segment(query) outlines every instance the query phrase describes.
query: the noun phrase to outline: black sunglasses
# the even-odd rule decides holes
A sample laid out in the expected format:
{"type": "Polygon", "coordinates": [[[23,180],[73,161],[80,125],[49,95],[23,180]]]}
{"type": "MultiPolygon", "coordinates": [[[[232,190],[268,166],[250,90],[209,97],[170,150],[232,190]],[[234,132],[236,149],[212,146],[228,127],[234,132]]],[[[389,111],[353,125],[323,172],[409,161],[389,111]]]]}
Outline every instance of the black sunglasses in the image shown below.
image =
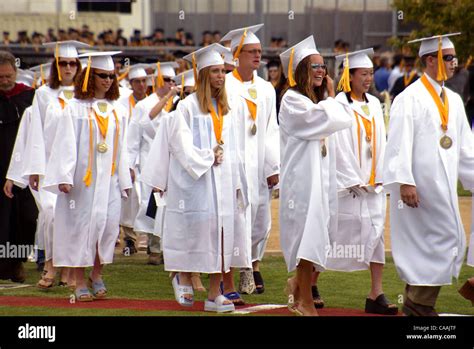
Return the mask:
{"type": "Polygon", "coordinates": [[[165,82],[169,82],[173,81],[173,79],[169,77],[163,77],[163,79],[165,82]]]}
{"type": "Polygon", "coordinates": [[[108,78],[111,80],[113,80],[115,78],[115,74],[98,73],[95,73],[95,75],[102,79],[104,79],[104,80],[108,78]]]}
{"type": "MultiPolygon", "coordinates": [[[[447,55],[443,55],[443,61],[450,62],[457,58],[457,56],[456,55],[448,54],[447,55]]],[[[435,54],[433,55],[429,55],[429,56],[437,58],[437,55],[435,54]]]]}
{"type": "Polygon", "coordinates": [[[324,70],[328,67],[327,66],[326,64],[316,64],[312,63],[311,66],[311,68],[316,70],[317,69],[319,68],[324,70]]]}
{"type": "Polygon", "coordinates": [[[63,61],[59,61],[58,64],[59,66],[64,67],[68,66],[69,65],[71,67],[76,67],[78,65],[76,61],[69,61],[71,62],[63,61]]]}

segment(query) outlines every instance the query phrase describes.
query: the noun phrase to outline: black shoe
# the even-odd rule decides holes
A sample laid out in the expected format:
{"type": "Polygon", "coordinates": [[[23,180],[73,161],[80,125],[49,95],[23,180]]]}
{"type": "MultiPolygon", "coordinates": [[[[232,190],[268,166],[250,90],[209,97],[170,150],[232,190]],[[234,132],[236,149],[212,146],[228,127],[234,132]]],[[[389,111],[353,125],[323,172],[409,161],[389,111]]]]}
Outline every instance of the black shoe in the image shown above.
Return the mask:
{"type": "Polygon", "coordinates": [[[312,286],[312,296],[314,305],[316,309],[320,309],[324,308],[324,302],[319,293],[317,286],[312,286]]]}
{"type": "Polygon", "coordinates": [[[24,269],[23,262],[19,261],[13,264],[13,265],[11,281],[18,283],[24,283],[26,279],[26,274],[24,269]]]}
{"type": "Polygon", "coordinates": [[[129,256],[133,254],[137,253],[137,248],[136,250],[135,244],[133,240],[125,240],[126,245],[123,249],[123,254],[129,256]]]}
{"type": "Polygon", "coordinates": [[[398,311],[398,307],[394,304],[390,303],[390,302],[382,292],[375,300],[368,298],[366,299],[365,310],[366,313],[369,313],[385,315],[397,315],[398,311]]]}
{"type": "Polygon", "coordinates": [[[254,271],[253,274],[254,280],[256,287],[256,292],[257,294],[261,294],[264,293],[265,289],[264,282],[260,272],[258,271],[254,271]]]}

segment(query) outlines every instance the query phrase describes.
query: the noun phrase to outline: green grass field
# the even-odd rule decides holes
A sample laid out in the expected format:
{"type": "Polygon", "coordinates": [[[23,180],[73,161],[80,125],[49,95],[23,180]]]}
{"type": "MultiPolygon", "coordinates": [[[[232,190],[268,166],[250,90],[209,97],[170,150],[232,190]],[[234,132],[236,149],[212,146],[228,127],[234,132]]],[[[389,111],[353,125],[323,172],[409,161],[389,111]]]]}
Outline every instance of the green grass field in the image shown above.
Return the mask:
{"type": "MultiPolygon", "coordinates": [[[[163,271],[163,266],[150,266],[145,264],[147,256],[141,253],[131,257],[117,256],[114,264],[104,267],[104,279],[109,291],[110,298],[124,299],[174,300],[172,287],[168,277],[168,273],[163,271]]],[[[320,276],[319,287],[327,307],[364,309],[365,299],[370,287],[370,275],[368,271],[350,273],[332,272],[325,272],[320,276]]],[[[30,307],[12,307],[0,305],[0,315],[5,316],[27,315],[44,316],[52,315],[59,316],[179,316],[214,315],[209,313],[199,312],[171,311],[145,311],[118,309],[94,309],[30,307]]],[[[261,265],[261,272],[264,277],[266,290],[263,295],[244,295],[245,302],[253,304],[285,304],[287,299],[283,291],[288,274],[282,257],[266,257],[261,265]]],[[[437,303],[437,310],[442,313],[452,313],[474,315],[474,307],[457,293],[457,289],[462,285],[467,278],[474,275],[474,268],[464,266],[462,270],[458,284],[443,287],[437,303]]],[[[404,284],[398,277],[392,259],[388,257],[384,277],[384,290],[389,299],[395,302],[401,302],[404,288],[404,284]]],[[[34,296],[62,298],[67,299],[71,293],[68,289],[56,287],[48,291],[41,291],[33,287],[5,290],[0,290],[0,296],[34,296]]],[[[26,283],[33,285],[38,281],[40,273],[36,271],[34,263],[26,263],[28,277],[26,283]]],[[[198,293],[195,300],[205,300],[205,294],[198,293]]],[[[206,287],[208,283],[207,276],[203,275],[203,282],[206,287]]]]}

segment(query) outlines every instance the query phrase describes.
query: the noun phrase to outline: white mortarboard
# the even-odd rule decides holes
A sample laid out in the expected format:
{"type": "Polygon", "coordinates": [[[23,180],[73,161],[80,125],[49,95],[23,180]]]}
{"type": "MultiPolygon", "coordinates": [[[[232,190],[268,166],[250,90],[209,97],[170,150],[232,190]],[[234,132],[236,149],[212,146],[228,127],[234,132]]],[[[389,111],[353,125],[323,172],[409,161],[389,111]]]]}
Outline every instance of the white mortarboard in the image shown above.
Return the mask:
{"type": "Polygon", "coordinates": [[[352,52],[345,54],[335,56],[337,66],[342,60],[345,68],[346,62],[345,58],[348,58],[349,69],[360,68],[373,68],[373,62],[369,56],[373,56],[374,52],[373,48],[364,49],[352,52]]]}
{"type": "Polygon", "coordinates": [[[146,64],[141,63],[137,64],[134,64],[125,70],[129,72],[128,73],[127,77],[129,81],[138,78],[148,77],[146,76],[148,75],[145,70],[146,69],[153,66],[152,64],[146,64]]]}
{"type": "Polygon", "coordinates": [[[370,48],[361,50],[336,56],[336,67],[342,59],[344,68],[338,85],[336,90],[342,90],[347,93],[351,91],[350,80],[350,74],[349,70],[356,68],[373,68],[373,63],[369,56],[373,56],[374,52],[373,48],[370,48]]]}
{"type": "Polygon", "coordinates": [[[49,77],[52,63],[45,63],[29,68],[30,72],[31,71],[35,74],[35,78],[36,84],[41,86],[41,85],[45,84],[49,77]]]}
{"type": "Polygon", "coordinates": [[[193,87],[195,84],[194,76],[192,68],[188,70],[183,72],[174,77],[174,81],[175,81],[177,86],[188,87],[193,87]]]}
{"type": "Polygon", "coordinates": [[[227,64],[234,66],[236,65],[232,54],[228,49],[225,53],[224,51],[224,63],[227,64]]]}
{"type": "Polygon", "coordinates": [[[448,37],[453,36],[459,35],[462,33],[458,32],[457,33],[453,33],[441,35],[437,35],[429,37],[412,40],[407,43],[412,43],[421,42],[419,50],[419,58],[429,53],[438,52],[440,38],[441,40],[441,49],[455,48],[452,42],[448,37]]]}
{"type": "Polygon", "coordinates": [[[88,60],[86,70],[85,77],[82,88],[82,91],[85,92],[87,91],[87,87],[88,79],[90,72],[91,68],[99,69],[107,71],[114,71],[115,67],[112,56],[120,53],[123,51],[101,51],[99,52],[89,52],[79,55],[79,57],[88,57],[88,60]]]}
{"type": "Polygon", "coordinates": [[[211,45],[204,47],[185,56],[184,59],[192,62],[194,77],[197,86],[198,72],[202,69],[210,66],[217,65],[224,65],[224,56],[226,52],[229,52],[229,49],[217,43],[210,44],[211,45]]]}
{"type": "Polygon", "coordinates": [[[454,48],[454,44],[452,42],[448,37],[453,36],[459,35],[462,33],[458,32],[457,33],[453,33],[441,35],[437,35],[430,37],[417,39],[407,42],[412,43],[421,42],[419,50],[419,58],[427,54],[437,52],[438,62],[438,67],[436,80],[441,81],[447,80],[447,76],[444,63],[442,56],[442,49],[454,48]]]}
{"type": "Polygon", "coordinates": [[[247,27],[236,29],[230,31],[221,38],[220,42],[231,41],[230,47],[232,52],[236,48],[239,50],[238,48],[248,44],[256,44],[261,42],[255,34],[258,30],[262,28],[264,24],[259,24],[247,27]]]}
{"type": "Polygon", "coordinates": [[[179,65],[175,62],[169,61],[171,62],[157,62],[156,64],[156,68],[155,72],[157,79],[157,86],[160,88],[164,86],[164,82],[163,78],[166,77],[172,78],[176,76],[175,69],[179,67],[179,65]]]}
{"type": "Polygon", "coordinates": [[[79,55],[77,49],[84,48],[89,48],[90,45],[77,41],[73,40],[66,41],[50,42],[42,44],[46,47],[51,48],[55,48],[54,57],[71,58],[77,58],[79,55]]]}
{"type": "Polygon", "coordinates": [[[31,71],[20,69],[18,69],[16,81],[18,83],[22,83],[28,86],[33,87],[36,85],[35,78],[35,73],[31,71]]]}
{"type": "Polygon", "coordinates": [[[298,64],[304,59],[309,56],[315,54],[320,54],[316,47],[313,35],[311,35],[285,51],[280,54],[280,57],[284,74],[288,78],[290,86],[294,86],[296,84],[294,80],[294,73],[298,64]]]}
{"type": "Polygon", "coordinates": [[[91,68],[99,69],[107,71],[114,71],[115,67],[112,56],[120,53],[123,51],[96,51],[92,52],[87,52],[78,56],[81,57],[91,57],[90,64],[91,68]]]}

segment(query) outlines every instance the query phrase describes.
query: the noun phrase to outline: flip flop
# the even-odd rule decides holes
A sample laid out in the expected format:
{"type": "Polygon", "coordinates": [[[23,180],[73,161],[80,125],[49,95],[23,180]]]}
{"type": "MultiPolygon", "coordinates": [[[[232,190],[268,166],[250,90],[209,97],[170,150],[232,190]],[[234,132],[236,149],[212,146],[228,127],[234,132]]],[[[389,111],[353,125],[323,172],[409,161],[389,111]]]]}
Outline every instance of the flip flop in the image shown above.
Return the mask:
{"type": "Polygon", "coordinates": [[[224,295],[220,295],[216,297],[214,301],[210,300],[205,300],[204,310],[210,312],[215,312],[219,313],[230,312],[235,311],[235,307],[233,303],[228,304],[224,304],[225,301],[228,300],[224,295]]]}
{"type": "Polygon", "coordinates": [[[176,301],[182,306],[188,307],[192,307],[194,303],[194,296],[193,287],[191,286],[180,285],[179,282],[179,275],[177,272],[172,279],[172,284],[174,291],[176,301]],[[192,299],[188,299],[183,296],[187,294],[188,294],[192,295],[192,299]]]}

